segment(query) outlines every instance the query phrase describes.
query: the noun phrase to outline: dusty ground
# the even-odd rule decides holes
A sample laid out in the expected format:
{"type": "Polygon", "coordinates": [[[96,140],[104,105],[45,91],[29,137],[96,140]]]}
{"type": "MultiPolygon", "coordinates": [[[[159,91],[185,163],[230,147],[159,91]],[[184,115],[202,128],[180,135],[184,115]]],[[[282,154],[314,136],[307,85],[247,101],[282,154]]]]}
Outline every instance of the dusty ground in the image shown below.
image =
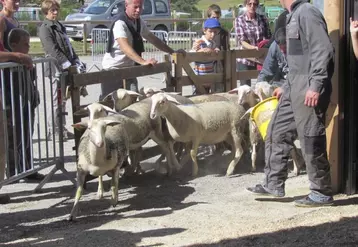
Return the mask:
{"type": "MultiPolygon", "coordinates": [[[[277,199],[252,195],[244,189],[248,186],[252,186],[261,180],[263,176],[262,169],[255,173],[249,173],[249,163],[246,155],[238,165],[235,176],[229,178],[224,176],[228,162],[227,157],[208,156],[206,149],[202,149],[199,165],[199,176],[193,180],[189,175],[190,163],[182,171],[169,178],[152,171],[153,159],[144,162],[143,166],[148,172],[143,175],[120,179],[119,204],[114,208],[110,206],[109,180],[105,176],[105,199],[96,200],[97,180],[89,182],[87,190],[80,204],[80,209],[77,221],[72,223],[66,220],[72,207],[75,188],[61,173],[56,174],[39,195],[31,192],[37,184],[19,183],[6,186],[1,189],[1,193],[10,193],[12,203],[0,206],[0,246],[7,246],[116,246],[358,246],[358,240],[358,197],[349,197],[337,194],[335,207],[309,209],[293,207],[293,201],[308,193],[308,183],[306,174],[295,177],[291,174],[287,182],[285,198],[277,199]]],[[[73,141],[65,143],[66,167],[75,177],[75,161],[72,149],[73,141]]],[[[154,84],[163,77],[152,76],[140,81],[142,85],[146,83],[154,84]]],[[[90,87],[91,98],[85,98],[84,103],[97,97],[98,88],[90,87]]],[[[50,169],[42,171],[45,175],[50,169]]],[[[68,124],[72,122],[69,116],[68,124]]]]}

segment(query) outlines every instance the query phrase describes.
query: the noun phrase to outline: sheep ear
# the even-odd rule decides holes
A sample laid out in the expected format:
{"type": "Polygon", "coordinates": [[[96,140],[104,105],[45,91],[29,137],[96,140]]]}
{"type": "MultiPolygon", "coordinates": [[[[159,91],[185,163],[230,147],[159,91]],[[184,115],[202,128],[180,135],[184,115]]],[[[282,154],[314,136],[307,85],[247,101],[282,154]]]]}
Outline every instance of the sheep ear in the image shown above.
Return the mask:
{"type": "Polygon", "coordinates": [[[134,91],[128,90],[125,91],[131,96],[135,96],[138,97],[143,95],[134,91]]]}
{"type": "Polygon", "coordinates": [[[166,96],[167,100],[177,104],[180,105],[180,102],[179,102],[173,97],[169,94],[164,95],[166,96]]]}
{"type": "Polygon", "coordinates": [[[260,101],[262,101],[267,98],[266,94],[264,93],[262,88],[259,88],[258,92],[259,90],[258,95],[260,99],[260,101]]]}
{"type": "Polygon", "coordinates": [[[250,107],[252,108],[249,108],[241,118],[242,119],[244,119],[246,116],[251,114],[254,107],[250,107]]]}
{"type": "Polygon", "coordinates": [[[88,126],[88,122],[77,122],[79,123],[72,124],[72,127],[78,130],[82,130],[87,128],[88,126]]]}
{"type": "Polygon", "coordinates": [[[109,107],[108,107],[104,105],[102,107],[108,112],[106,113],[111,113],[118,114],[118,112],[117,112],[109,107]]]}
{"type": "Polygon", "coordinates": [[[106,124],[108,126],[112,126],[122,123],[120,121],[105,119],[107,120],[103,120],[106,124]]]}
{"type": "Polygon", "coordinates": [[[229,91],[227,92],[230,94],[238,94],[238,88],[235,88],[229,91]]]}
{"type": "Polygon", "coordinates": [[[84,108],[79,110],[74,113],[75,116],[86,115],[84,114],[89,114],[89,110],[88,107],[86,107],[84,108]]]}

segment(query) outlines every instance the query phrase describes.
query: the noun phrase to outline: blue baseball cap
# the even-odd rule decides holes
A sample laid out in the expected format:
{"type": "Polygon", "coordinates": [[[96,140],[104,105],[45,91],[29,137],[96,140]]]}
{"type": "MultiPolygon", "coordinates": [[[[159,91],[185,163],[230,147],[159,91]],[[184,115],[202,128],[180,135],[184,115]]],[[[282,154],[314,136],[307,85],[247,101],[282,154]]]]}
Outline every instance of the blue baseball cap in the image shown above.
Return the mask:
{"type": "Polygon", "coordinates": [[[220,22],[215,18],[211,18],[207,19],[204,23],[204,28],[217,28],[221,27],[220,22]]]}

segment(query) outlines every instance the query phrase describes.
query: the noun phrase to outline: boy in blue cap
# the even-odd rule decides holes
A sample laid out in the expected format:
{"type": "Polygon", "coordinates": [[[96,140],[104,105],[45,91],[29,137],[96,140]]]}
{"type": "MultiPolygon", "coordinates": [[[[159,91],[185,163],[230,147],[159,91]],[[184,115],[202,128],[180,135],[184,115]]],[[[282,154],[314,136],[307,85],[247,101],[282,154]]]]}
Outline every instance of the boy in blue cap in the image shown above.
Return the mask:
{"type": "MultiPolygon", "coordinates": [[[[204,35],[199,39],[195,41],[193,45],[192,52],[198,52],[213,53],[221,50],[218,48],[214,48],[217,46],[213,40],[215,36],[219,33],[221,26],[218,20],[214,18],[208,18],[204,23],[203,31],[204,35]]],[[[203,75],[216,72],[216,61],[212,61],[204,62],[196,61],[194,67],[194,72],[198,75],[203,75]]],[[[208,94],[210,91],[210,85],[203,85],[208,94]]],[[[194,85],[193,87],[194,91],[194,95],[198,93],[196,91],[194,85]]]]}

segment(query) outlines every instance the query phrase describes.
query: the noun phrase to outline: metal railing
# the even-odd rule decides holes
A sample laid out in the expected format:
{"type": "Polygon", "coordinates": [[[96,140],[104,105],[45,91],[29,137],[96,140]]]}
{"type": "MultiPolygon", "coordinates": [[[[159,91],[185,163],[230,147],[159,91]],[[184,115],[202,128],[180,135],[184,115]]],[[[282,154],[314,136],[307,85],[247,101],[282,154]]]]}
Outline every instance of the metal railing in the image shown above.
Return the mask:
{"type": "Polygon", "coordinates": [[[15,182],[48,167],[56,165],[36,188],[35,191],[40,190],[51,178],[56,171],[61,170],[75,184],[75,180],[69,176],[64,168],[64,157],[62,116],[65,114],[62,110],[62,94],[65,90],[65,83],[66,74],[53,71],[55,60],[51,58],[42,58],[38,59],[34,59],[34,69],[27,69],[23,66],[15,63],[0,63],[1,86],[0,107],[1,124],[0,137],[0,188],[4,185],[15,182]],[[48,129],[57,130],[58,136],[53,130],[51,135],[48,135],[48,129]],[[58,118],[57,126],[55,123],[58,118]],[[53,95],[57,95],[56,99],[53,95]]]}

